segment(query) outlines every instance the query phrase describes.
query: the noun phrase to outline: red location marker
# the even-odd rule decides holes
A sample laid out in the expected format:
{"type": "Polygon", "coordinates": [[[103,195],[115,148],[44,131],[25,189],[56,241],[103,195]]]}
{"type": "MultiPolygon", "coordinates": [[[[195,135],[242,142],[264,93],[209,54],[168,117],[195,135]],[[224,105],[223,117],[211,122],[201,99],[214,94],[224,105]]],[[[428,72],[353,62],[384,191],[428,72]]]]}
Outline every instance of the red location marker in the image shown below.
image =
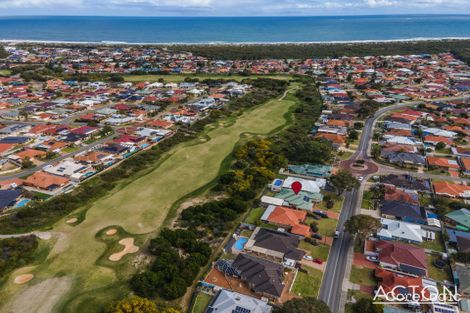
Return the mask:
{"type": "Polygon", "coordinates": [[[291,187],[293,191],[294,191],[296,195],[297,194],[302,190],[302,184],[300,182],[296,181],[292,183],[291,187]]]}

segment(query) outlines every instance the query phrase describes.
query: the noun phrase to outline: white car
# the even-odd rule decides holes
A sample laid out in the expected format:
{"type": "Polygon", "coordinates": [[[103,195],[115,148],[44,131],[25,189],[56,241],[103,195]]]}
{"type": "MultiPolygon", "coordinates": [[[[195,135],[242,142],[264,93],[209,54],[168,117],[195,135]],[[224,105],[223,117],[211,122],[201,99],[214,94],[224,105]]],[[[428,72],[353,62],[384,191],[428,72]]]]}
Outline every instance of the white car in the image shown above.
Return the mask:
{"type": "Polygon", "coordinates": [[[374,256],[366,256],[366,259],[371,262],[375,262],[377,263],[379,262],[378,257],[374,256]]]}
{"type": "Polygon", "coordinates": [[[312,261],[313,259],[313,257],[308,255],[306,255],[302,257],[306,260],[312,261]]]}
{"type": "Polygon", "coordinates": [[[358,179],[359,182],[362,182],[364,178],[363,176],[359,176],[358,179]]]}

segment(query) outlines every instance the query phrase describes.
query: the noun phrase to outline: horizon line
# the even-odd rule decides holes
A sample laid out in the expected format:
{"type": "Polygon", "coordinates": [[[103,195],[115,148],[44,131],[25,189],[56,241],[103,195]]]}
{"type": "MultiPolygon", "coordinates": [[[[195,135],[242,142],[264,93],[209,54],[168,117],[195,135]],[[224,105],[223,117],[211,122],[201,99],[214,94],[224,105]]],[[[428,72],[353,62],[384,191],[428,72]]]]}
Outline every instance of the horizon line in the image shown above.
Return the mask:
{"type": "Polygon", "coordinates": [[[383,17],[388,16],[466,16],[470,17],[470,14],[460,13],[398,13],[370,14],[364,13],[366,14],[342,14],[320,15],[123,15],[117,14],[113,15],[91,14],[82,14],[84,15],[76,14],[22,14],[0,15],[0,18],[21,17],[112,17],[155,18],[258,18],[262,17],[269,18],[293,18],[316,17],[364,17],[379,16],[383,17]]]}

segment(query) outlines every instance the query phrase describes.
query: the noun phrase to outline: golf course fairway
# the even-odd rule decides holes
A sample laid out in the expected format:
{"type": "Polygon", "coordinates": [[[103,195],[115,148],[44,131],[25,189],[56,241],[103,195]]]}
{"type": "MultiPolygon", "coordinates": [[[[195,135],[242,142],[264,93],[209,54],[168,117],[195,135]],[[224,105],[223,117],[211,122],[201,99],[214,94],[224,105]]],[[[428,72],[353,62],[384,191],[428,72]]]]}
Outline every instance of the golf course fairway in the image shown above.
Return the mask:
{"type": "MultiPolygon", "coordinates": [[[[218,175],[223,162],[241,139],[247,139],[254,135],[266,135],[278,130],[289,123],[289,111],[297,101],[290,91],[286,97],[272,100],[249,110],[237,117],[231,117],[209,125],[204,133],[197,139],[177,145],[156,163],[154,168],[139,177],[121,184],[106,196],[95,202],[87,209],[85,219],[76,225],[66,224],[68,216],[56,223],[51,231],[52,238],[47,241],[51,249],[46,259],[40,264],[26,268],[21,268],[12,273],[0,291],[0,311],[17,313],[52,312],[99,312],[107,302],[127,293],[126,280],[135,269],[131,264],[132,254],[126,255],[121,261],[113,263],[107,260],[109,253],[107,244],[97,238],[97,233],[112,226],[120,228],[125,234],[120,238],[135,237],[135,245],[142,247],[145,240],[154,236],[165,220],[172,207],[180,199],[213,181],[218,175]],[[27,273],[34,275],[34,279],[23,285],[15,284],[14,280],[16,276],[27,273]]],[[[122,245],[116,245],[114,252],[122,251],[122,245]]]]}

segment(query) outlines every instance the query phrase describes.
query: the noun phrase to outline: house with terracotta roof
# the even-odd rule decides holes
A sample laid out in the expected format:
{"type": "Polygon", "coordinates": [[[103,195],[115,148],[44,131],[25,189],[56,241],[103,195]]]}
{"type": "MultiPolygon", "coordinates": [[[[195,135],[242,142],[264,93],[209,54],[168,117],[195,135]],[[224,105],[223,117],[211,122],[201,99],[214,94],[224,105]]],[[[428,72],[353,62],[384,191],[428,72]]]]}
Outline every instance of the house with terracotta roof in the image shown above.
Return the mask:
{"type": "Polygon", "coordinates": [[[373,244],[375,252],[368,254],[378,256],[379,263],[382,268],[388,268],[394,270],[419,276],[426,276],[428,275],[426,254],[423,248],[398,242],[377,240],[373,244]]]}
{"type": "Polygon", "coordinates": [[[395,186],[389,185],[385,185],[385,189],[384,198],[385,201],[395,201],[404,202],[408,203],[412,205],[419,205],[419,196],[417,192],[416,191],[406,190],[400,189],[395,186]]]}
{"type": "Polygon", "coordinates": [[[22,160],[24,160],[27,158],[28,158],[33,161],[45,156],[46,154],[46,152],[39,150],[28,148],[26,148],[26,149],[15,154],[10,156],[9,158],[14,158],[22,160]]]}
{"type": "Polygon", "coordinates": [[[396,293],[404,294],[409,293],[415,293],[429,298],[430,294],[428,289],[426,289],[422,277],[412,277],[398,274],[387,270],[382,268],[377,268],[374,272],[375,277],[379,282],[378,284],[383,290],[386,294],[391,294],[396,295],[396,293]]]}
{"type": "Polygon", "coordinates": [[[346,142],[346,138],[347,137],[336,134],[324,133],[319,133],[315,135],[315,138],[322,139],[324,139],[330,142],[335,145],[341,145],[345,143],[346,142]]]}
{"type": "Polygon", "coordinates": [[[102,151],[93,150],[93,151],[86,152],[82,154],[79,154],[74,157],[75,160],[84,164],[97,165],[101,164],[108,165],[109,165],[114,162],[115,159],[113,155],[102,151]]]}
{"type": "Polygon", "coordinates": [[[451,169],[458,170],[460,169],[460,166],[456,160],[446,158],[442,157],[437,157],[427,156],[427,162],[429,167],[432,168],[443,169],[447,170],[451,169]]]}
{"type": "Polygon", "coordinates": [[[465,175],[470,175],[470,158],[460,158],[460,163],[462,167],[463,171],[465,175]]]}
{"type": "Polygon", "coordinates": [[[270,223],[289,230],[293,234],[298,235],[304,237],[310,237],[310,227],[304,223],[307,216],[307,212],[303,210],[304,211],[297,210],[282,206],[268,206],[261,219],[270,223]]]}
{"type": "Polygon", "coordinates": [[[423,141],[425,144],[429,144],[435,146],[440,142],[444,143],[447,146],[451,146],[455,143],[454,142],[451,138],[440,136],[429,135],[424,137],[423,141]]]}
{"type": "Polygon", "coordinates": [[[37,171],[32,175],[27,178],[24,182],[24,186],[30,187],[46,191],[57,191],[58,189],[66,187],[70,182],[68,178],[58,176],[46,173],[42,171],[37,171]]]}
{"type": "Polygon", "coordinates": [[[452,183],[447,181],[440,181],[436,182],[433,182],[432,186],[436,195],[440,195],[453,198],[466,198],[466,199],[470,198],[470,186],[465,185],[461,184],[452,183]]]}

